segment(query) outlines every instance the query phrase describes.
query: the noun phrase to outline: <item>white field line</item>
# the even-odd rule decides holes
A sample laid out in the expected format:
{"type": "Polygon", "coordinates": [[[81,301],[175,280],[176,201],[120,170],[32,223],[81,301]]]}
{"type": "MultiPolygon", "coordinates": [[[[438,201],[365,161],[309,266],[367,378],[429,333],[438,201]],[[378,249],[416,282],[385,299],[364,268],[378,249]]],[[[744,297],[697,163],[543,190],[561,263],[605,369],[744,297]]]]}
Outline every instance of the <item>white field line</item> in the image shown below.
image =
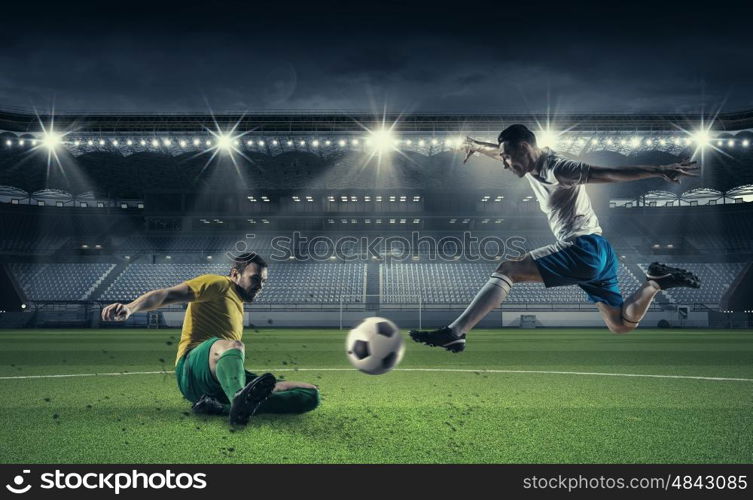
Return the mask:
{"type": "MultiPolygon", "coordinates": [[[[753,378],[713,377],[703,376],[677,375],[645,374],[594,372],[560,371],[548,370],[524,370],[437,368],[399,368],[394,371],[405,372],[468,373],[487,374],[527,374],[560,375],[591,376],[671,379],[718,381],[753,382],[753,378]]],[[[61,378],[111,376],[174,374],[174,371],[144,371],[140,372],[112,372],[90,373],[11,376],[0,376],[0,380],[48,379],[61,378]]],[[[266,371],[279,372],[323,372],[356,371],[352,368],[273,368],[266,371]]]]}

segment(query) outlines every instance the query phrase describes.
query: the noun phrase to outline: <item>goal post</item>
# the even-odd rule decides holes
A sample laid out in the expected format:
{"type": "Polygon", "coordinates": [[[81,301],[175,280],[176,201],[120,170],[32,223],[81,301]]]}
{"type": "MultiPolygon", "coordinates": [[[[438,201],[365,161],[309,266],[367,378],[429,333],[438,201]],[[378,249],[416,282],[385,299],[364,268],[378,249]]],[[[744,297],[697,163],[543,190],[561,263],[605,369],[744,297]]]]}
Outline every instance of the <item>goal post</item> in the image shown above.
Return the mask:
{"type": "Polygon", "coordinates": [[[385,296],[378,294],[358,294],[354,295],[341,295],[339,306],[339,326],[340,330],[344,329],[349,313],[360,313],[364,316],[383,316],[389,319],[400,318],[395,322],[400,326],[401,321],[405,320],[413,322],[417,321],[418,329],[422,328],[423,311],[424,307],[423,300],[420,294],[390,295],[385,302],[385,296]]]}

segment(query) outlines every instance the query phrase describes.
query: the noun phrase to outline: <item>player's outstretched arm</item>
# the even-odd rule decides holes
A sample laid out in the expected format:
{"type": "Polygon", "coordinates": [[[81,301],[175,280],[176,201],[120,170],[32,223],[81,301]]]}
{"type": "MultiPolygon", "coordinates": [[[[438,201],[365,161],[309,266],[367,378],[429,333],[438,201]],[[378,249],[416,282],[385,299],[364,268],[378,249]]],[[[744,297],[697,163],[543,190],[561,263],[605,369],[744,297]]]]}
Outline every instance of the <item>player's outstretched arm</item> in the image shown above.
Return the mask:
{"type": "Polygon", "coordinates": [[[682,178],[687,176],[694,177],[698,176],[700,167],[696,165],[695,161],[684,160],[680,162],[666,165],[654,166],[639,166],[605,167],[592,165],[589,170],[588,183],[600,183],[623,182],[651,178],[661,178],[670,182],[679,183],[682,178]]]}
{"type": "Polygon", "coordinates": [[[142,295],[128,304],[118,303],[111,304],[102,309],[100,318],[104,321],[126,321],[133,313],[151,311],[167,305],[190,302],[194,300],[194,292],[184,283],[172,287],[153,290],[142,295]]]}
{"type": "Polygon", "coordinates": [[[466,137],[463,146],[465,152],[464,165],[470,158],[470,157],[477,153],[482,154],[495,160],[502,161],[502,158],[499,153],[499,146],[496,144],[476,140],[470,137],[466,137]]]}

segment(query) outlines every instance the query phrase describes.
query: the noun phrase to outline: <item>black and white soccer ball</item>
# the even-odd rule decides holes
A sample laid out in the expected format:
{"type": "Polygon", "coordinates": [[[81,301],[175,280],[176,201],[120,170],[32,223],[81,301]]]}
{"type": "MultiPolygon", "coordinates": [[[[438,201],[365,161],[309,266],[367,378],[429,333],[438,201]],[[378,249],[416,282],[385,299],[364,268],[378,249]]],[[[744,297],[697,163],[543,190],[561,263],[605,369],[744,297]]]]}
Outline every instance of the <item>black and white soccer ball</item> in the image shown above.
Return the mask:
{"type": "Polygon", "coordinates": [[[374,375],[383,374],[389,371],[399,364],[403,356],[405,347],[398,328],[392,321],[379,317],[371,317],[364,320],[349,332],[346,339],[346,354],[351,364],[359,370],[365,373],[374,375]]]}

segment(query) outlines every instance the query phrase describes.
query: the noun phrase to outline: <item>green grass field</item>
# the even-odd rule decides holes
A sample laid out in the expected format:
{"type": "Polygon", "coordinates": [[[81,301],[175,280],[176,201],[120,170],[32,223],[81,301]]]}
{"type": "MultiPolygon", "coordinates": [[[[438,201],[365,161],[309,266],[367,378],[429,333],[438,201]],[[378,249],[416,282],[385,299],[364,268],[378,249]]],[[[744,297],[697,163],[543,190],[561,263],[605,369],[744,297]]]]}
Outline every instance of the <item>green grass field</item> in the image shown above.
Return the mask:
{"type": "Polygon", "coordinates": [[[179,330],[0,330],[0,463],[361,463],[624,463],[753,462],[753,331],[643,330],[619,337],[602,330],[525,330],[473,331],[466,352],[456,355],[410,343],[401,367],[387,375],[368,376],[351,369],[344,355],[344,333],[330,330],[270,330],[246,331],[247,367],[256,372],[267,370],[291,380],[309,381],[319,385],[324,399],[316,411],[298,416],[256,416],[244,431],[231,432],[224,418],[194,416],[178,391],[172,370],[179,330]],[[746,380],[719,380],[601,375],[592,373],[735,378],[746,380]],[[122,373],[127,375],[24,378],[45,375],[122,373]],[[524,373],[494,372],[486,370],[520,370],[524,373]],[[530,373],[538,371],[591,373],[530,373]],[[166,370],[170,373],[138,374],[166,370]]]}

